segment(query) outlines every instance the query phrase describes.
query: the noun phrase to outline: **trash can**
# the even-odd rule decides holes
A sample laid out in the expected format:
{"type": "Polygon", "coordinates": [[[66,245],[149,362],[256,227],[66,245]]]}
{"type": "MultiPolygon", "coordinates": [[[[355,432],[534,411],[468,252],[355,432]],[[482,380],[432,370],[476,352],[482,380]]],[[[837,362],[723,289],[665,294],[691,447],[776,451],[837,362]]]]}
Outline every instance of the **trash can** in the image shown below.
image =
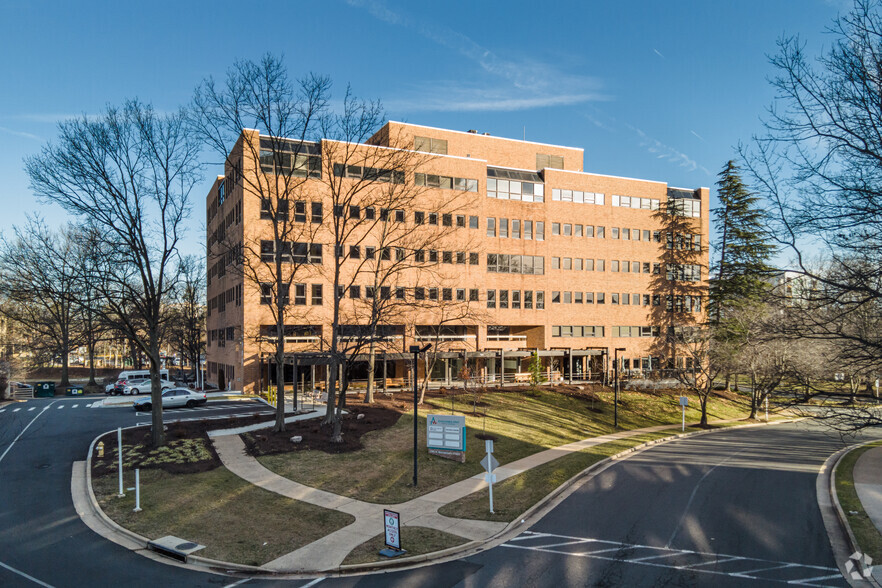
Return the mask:
{"type": "Polygon", "coordinates": [[[84,389],[80,386],[70,386],[66,388],[66,395],[69,396],[80,395],[84,394],[84,389]]]}
{"type": "Polygon", "coordinates": [[[35,385],[35,390],[34,397],[54,397],[55,393],[55,382],[37,382],[35,385]]]}

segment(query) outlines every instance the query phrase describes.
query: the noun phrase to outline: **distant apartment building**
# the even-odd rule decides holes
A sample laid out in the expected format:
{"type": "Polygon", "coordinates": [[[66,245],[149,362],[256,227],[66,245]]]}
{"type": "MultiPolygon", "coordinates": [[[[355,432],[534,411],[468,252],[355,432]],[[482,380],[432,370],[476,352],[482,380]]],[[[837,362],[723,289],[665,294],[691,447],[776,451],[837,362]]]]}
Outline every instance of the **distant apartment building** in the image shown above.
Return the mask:
{"type": "MultiPolygon", "coordinates": [[[[292,320],[285,322],[286,352],[293,354],[327,350],[331,331],[333,295],[340,297],[340,331],[358,337],[364,305],[379,299],[401,301],[401,307],[375,321],[376,378],[410,378],[408,348],[413,344],[434,343],[433,380],[456,380],[466,365],[470,376],[486,381],[523,379],[532,355],[537,352],[544,372],[553,379],[593,380],[610,373],[612,356],[618,355],[623,370],[651,371],[677,362],[664,348],[669,330],[702,319],[707,281],[709,189],[678,189],[661,182],[585,173],[581,149],[391,122],[362,145],[285,141],[244,129],[207,198],[208,261],[207,380],[223,387],[255,392],[273,381],[272,342],[280,335],[268,299],[272,287],[242,268],[274,263],[276,254],[296,268],[288,296],[292,320]],[[359,148],[366,153],[412,154],[412,168],[391,170],[357,163],[359,148]],[[305,235],[274,252],[272,209],[305,235]],[[295,192],[287,195],[277,180],[278,148],[297,153],[284,161],[300,173],[295,192]],[[400,208],[376,208],[369,195],[397,189],[412,190],[400,208]],[[333,194],[348,181],[364,187],[340,205],[333,194]],[[344,218],[360,224],[341,243],[334,223],[344,218]],[[398,263],[403,269],[377,286],[377,268],[398,263]],[[669,251],[690,251],[689,263],[673,263],[669,251]],[[663,218],[665,210],[675,211],[679,228],[674,232],[663,218]],[[253,187],[259,185],[272,186],[273,202],[253,187]],[[384,246],[390,230],[406,236],[384,246]],[[335,291],[334,267],[340,270],[335,291]],[[439,238],[419,241],[432,233],[439,238]]],[[[328,376],[323,367],[305,366],[285,378],[316,386],[328,376]]],[[[361,347],[350,379],[367,378],[367,351],[361,347]]]]}

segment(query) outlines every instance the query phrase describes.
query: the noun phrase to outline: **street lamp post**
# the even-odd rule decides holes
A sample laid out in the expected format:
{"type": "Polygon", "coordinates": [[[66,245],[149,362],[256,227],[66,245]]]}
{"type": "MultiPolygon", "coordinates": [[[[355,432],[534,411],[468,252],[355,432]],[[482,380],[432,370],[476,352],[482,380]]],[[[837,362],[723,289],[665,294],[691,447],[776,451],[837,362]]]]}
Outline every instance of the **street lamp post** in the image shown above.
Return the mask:
{"type": "Polygon", "coordinates": [[[619,372],[618,351],[625,351],[625,348],[615,348],[614,351],[614,428],[618,428],[618,404],[619,382],[619,372]]]}
{"type": "Polygon", "coordinates": [[[409,350],[413,355],[413,366],[412,370],[413,382],[414,404],[413,441],[413,486],[416,487],[418,479],[418,390],[417,371],[419,354],[428,351],[431,347],[430,343],[421,348],[419,345],[411,345],[409,350]]]}

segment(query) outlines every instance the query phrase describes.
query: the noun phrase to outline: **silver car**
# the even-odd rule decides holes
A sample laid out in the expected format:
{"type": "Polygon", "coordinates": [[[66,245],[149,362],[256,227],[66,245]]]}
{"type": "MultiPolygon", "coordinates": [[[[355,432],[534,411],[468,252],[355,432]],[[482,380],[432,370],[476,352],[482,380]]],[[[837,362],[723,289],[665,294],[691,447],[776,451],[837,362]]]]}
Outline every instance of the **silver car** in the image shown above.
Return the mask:
{"type": "MultiPolygon", "coordinates": [[[[151,380],[148,378],[143,378],[139,379],[131,379],[124,381],[121,387],[121,393],[124,395],[137,395],[143,392],[149,393],[151,389],[151,380]]],[[[173,383],[166,380],[160,380],[161,389],[165,390],[173,388],[173,383]]]]}
{"type": "MultiPolygon", "coordinates": [[[[183,388],[173,388],[162,393],[162,408],[185,407],[192,408],[196,406],[207,402],[207,395],[203,392],[198,392],[183,388]]],[[[135,411],[152,409],[152,404],[151,397],[137,398],[133,403],[133,407],[135,411]]]]}

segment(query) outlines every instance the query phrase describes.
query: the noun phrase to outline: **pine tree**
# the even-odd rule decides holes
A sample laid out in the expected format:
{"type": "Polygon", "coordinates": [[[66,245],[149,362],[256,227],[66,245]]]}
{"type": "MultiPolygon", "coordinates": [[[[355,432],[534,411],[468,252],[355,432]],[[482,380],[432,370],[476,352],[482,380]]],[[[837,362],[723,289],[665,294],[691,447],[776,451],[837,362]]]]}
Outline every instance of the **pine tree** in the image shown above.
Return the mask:
{"type": "Polygon", "coordinates": [[[770,287],[765,279],[773,269],[767,264],[774,251],[774,246],[767,241],[764,212],[758,205],[759,198],[749,191],[742,181],[739,169],[734,161],[730,159],[719,174],[718,189],[719,206],[711,210],[716,231],[715,256],[711,268],[711,278],[709,295],[708,316],[711,323],[718,325],[725,320],[727,312],[752,302],[760,301],[770,287]]]}

